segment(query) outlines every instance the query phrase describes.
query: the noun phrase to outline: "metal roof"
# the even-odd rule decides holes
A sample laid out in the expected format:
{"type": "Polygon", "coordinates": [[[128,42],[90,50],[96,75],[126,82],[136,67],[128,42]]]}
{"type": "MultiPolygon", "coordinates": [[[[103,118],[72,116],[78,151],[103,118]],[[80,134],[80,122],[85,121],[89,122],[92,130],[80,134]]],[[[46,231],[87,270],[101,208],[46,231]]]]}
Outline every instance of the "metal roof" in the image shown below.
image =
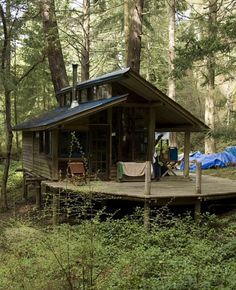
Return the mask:
{"type": "Polygon", "coordinates": [[[41,130],[52,127],[61,123],[62,122],[68,122],[74,119],[74,118],[78,118],[86,116],[93,113],[93,112],[105,109],[118,103],[124,102],[127,98],[127,95],[120,96],[114,97],[108,99],[104,99],[82,103],[78,106],[74,108],[67,107],[57,108],[38,117],[27,121],[17,125],[12,129],[18,131],[23,130],[32,130],[37,128],[37,130],[41,130]]]}
{"type": "MultiPolygon", "coordinates": [[[[156,110],[156,126],[159,130],[166,131],[202,131],[210,129],[202,121],[193,115],[179,104],[170,98],[153,85],[138,74],[134,72],[131,68],[127,68],[118,70],[93,79],[82,82],[77,84],[77,90],[80,90],[94,86],[102,85],[102,84],[110,82],[114,82],[120,85],[150,102],[160,102],[160,106],[156,110]]],[[[70,91],[73,87],[68,87],[61,90],[57,95],[63,94],[70,91]]]]}
{"type": "MultiPolygon", "coordinates": [[[[101,85],[101,84],[109,82],[116,81],[124,77],[126,73],[130,72],[131,70],[130,68],[126,68],[124,69],[119,70],[109,73],[108,73],[99,77],[98,77],[88,80],[78,83],[76,87],[79,90],[81,90],[88,87],[101,85]]],[[[64,93],[72,90],[72,89],[71,85],[60,90],[57,94],[62,94],[64,93]]]]}
{"type": "MultiPolygon", "coordinates": [[[[93,79],[82,82],[77,85],[77,90],[81,90],[87,88],[100,85],[111,82],[116,84],[121,87],[125,96],[132,95],[141,97],[148,104],[155,103],[156,107],[155,109],[156,119],[156,129],[159,131],[182,132],[187,131],[204,131],[210,129],[202,121],[193,115],[191,113],[158,89],[153,85],[138,74],[134,72],[129,68],[125,68],[93,79]]],[[[69,121],[73,118],[78,118],[86,114],[96,112],[96,110],[103,109],[110,105],[113,105],[124,101],[118,101],[122,97],[113,97],[109,99],[96,101],[92,101],[85,103],[81,103],[80,106],[74,109],[64,108],[59,108],[36,119],[28,121],[15,127],[14,130],[29,130],[35,128],[40,129],[49,126],[53,126],[61,122],[69,121]]],[[[63,94],[72,90],[72,87],[65,87],[57,95],[58,97],[63,94]]],[[[131,97],[127,97],[128,102],[131,97]]]]}

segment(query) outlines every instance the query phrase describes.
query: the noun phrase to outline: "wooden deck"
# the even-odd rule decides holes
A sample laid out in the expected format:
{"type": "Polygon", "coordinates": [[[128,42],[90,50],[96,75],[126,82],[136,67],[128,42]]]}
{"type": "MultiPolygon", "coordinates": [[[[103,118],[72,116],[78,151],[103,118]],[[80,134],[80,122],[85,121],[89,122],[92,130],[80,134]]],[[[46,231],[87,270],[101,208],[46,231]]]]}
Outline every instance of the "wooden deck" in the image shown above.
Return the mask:
{"type": "Polygon", "coordinates": [[[41,185],[57,190],[65,191],[66,190],[70,191],[76,194],[84,193],[88,193],[88,192],[101,195],[108,198],[114,197],[126,200],[148,201],[157,205],[163,205],[167,203],[176,204],[196,204],[197,201],[218,200],[229,198],[236,197],[236,181],[228,179],[215,177],[204,175],[202,177],[202,194],[195,194],[195,175],[191,175],[191,179],[185,179],[181,176],[170,176],[162,178],[161,181],[157,182],[153,181],[151,184],[151,195],[144,195],[144,181],[132,182],[123,182],[119,183],[114,181],[92,181],[85,185],[75,185],[68,181],[53,182],[49,181],[44,181],[41,185]]]}

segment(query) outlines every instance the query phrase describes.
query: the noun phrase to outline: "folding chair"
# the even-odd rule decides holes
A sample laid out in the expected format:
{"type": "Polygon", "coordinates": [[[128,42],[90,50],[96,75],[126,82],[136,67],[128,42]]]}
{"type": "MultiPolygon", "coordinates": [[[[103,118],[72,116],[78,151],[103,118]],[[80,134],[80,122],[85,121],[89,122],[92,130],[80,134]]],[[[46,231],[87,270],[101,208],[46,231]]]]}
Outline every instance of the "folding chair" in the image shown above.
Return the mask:
{"type": "Polygon", "coordinates": [[[79,180],[83,180],[86,184],[86,170],[83,162],[70,162],[68,165],[69,173],[70,173],[72,178],[76,178],[74,179],[81,181],[79,180]]]}

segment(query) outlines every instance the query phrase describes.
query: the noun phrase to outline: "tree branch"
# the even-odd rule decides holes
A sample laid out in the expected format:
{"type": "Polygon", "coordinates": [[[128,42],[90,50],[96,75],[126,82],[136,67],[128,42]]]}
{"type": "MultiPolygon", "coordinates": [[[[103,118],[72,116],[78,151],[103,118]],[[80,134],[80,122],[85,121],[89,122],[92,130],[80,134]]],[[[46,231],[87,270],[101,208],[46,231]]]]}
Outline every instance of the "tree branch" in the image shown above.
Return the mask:
{"type": "Polygon", "coordinates": [[[42,58],[37,62],[35,63],[24,73],[23,74],[17,81],[17,85],[18,84],[26,78],[38,65],[44,62],[45,58],[45,54],[43,54],[42,58]]]}

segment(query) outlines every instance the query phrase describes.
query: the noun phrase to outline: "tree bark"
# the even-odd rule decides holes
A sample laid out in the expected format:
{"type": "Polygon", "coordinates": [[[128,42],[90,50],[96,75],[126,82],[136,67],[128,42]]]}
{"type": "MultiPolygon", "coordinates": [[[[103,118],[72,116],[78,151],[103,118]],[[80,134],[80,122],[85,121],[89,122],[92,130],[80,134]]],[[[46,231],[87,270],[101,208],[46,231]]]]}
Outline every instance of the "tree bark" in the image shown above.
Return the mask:
{"type": "MultiPolygon", "coordinates": [[[[215,126],[215,106],[214,102],[215,88],[215,59],[214,52],[209,52],[208,56],[207,57],[207,64],[208,86],[208,90],[205,101],[205,123],[209,126],[211,130],[213,130],[215,126]]],[[[208,18],[208,36],[212,41],[213,43],[216,39],[217,35],[217,28],[216,24],[217,18],[217,1],[215,0],[209,0],[208,5],[209,9],[208,18]]],[[[216,147],[215,140],[212,136],[206,136],[205,141],[205,152],[206,154],[213,153],[216,151],[216,147]]]]}
{"type": "Polygon", "coordinates": [[[0,17],[2,21],[3,31],[3,36],[4,36],[3,40],[2,51],[2,61],[1,65],[3,78],[4,96],[5,102],[5,114],[6,136],[6,151],[5,162],[3,171],[1,191],[0,200],[0,208],[5,211],[8,207],[7,198],[7,186],[11,156],[12,142],[13,137],[11,121],[12,117],[11,116],[11,96],[10,77],[11,55],[11,38],[10,31],[11,25],[10,21],[11,17],[11,12],[10,10],[11,4],[10,0],[6,0],[6,11],[5,13],[1,4],[0,5],[0,17]]]}
{"type": "Polygon", "coordinates": [[[62,52],[61,43],[60,41],[58,27],[56,17],[54,0],[42,0],[39,2],[42,19],[44,33],[47,43],[47,53],[50,71],[55,93],[56,91],[57,93],[60,89],[69,85],[64,59],[62,52]]]}
{"type": "Polygon", "coordinates": [[[90,75],[90,0],[83,0],[83,23],[82,27],[83,31],[83,43],[81,53],[81,81],[84,81],[89,79],[90,75]]]}
{"type": "Polygon", "coordinates": [[[125,61],[127,65],[128,63],[128,48],[130,32],[130,17],[131,9],[130,11],[131,2],[128,0],[124,0],[124,28],[125,46],[125,61]]]}
{"type": "MultiPolygon", "coordinates": [[[[174,0],[170,0],[168,6],[169,4],[169,68],[168,89],[168,95],[171,99],[176,100],[176,81],[174,75],[174,71],[175,67],[174,63],[175,59],[175,38],[176,22],[176,18],[175,13],[176,15],[176,1],[174,0]]],[[[177,139],[176,132],[171,132],[170,135],[170,146],[177,147],[177,139]]]]}
{"type": "Polygon", "coordinates": [[[136,72],[139,73],[140,69],[141,55],[141,42],[142,28],[143,10],[144,4],[144,0],[134,0],[131,12],[130,19],[130,25],[129,34],[128,45],[127,62],[127,66],[131,68],[136,72]]]}

